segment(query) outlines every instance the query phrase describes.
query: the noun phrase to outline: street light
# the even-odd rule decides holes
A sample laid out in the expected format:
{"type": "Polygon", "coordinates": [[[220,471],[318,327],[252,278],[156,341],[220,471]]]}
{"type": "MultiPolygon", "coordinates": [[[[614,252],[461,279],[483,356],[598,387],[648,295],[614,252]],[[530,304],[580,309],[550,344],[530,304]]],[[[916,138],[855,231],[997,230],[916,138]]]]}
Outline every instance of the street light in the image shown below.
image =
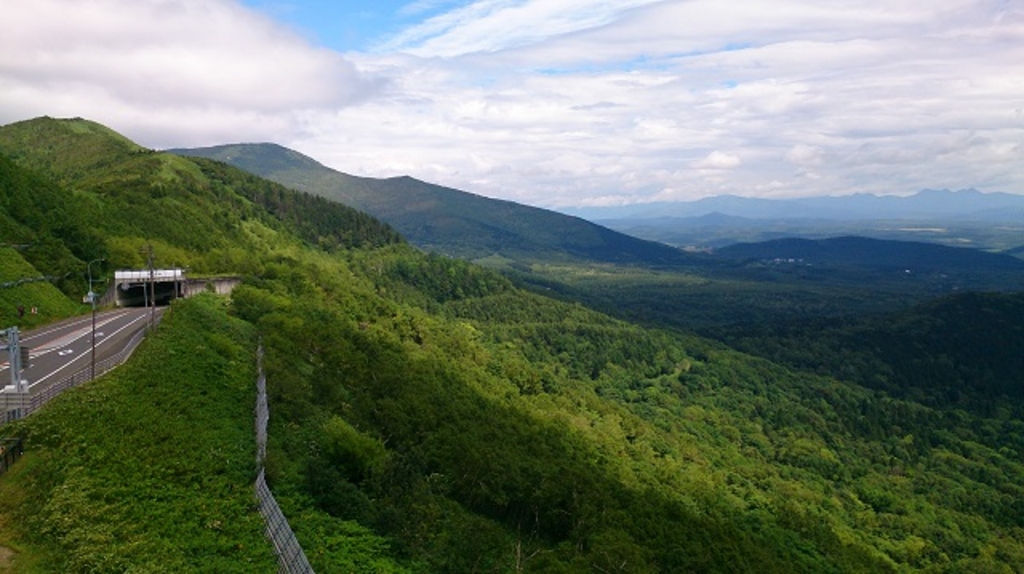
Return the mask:
{"type": "Polygon", "coordinates": [[[89,289],[88,296],[91,303],[92,313],[91,348],[91,359],[90,380],[95,379],[95,343],[96,321],[96,295],[92,287],[93,282],[91,270],[91,264],[104,261],[104,258],[98,258],[91,261],[87,264],[87,269],[89,285],[89,289]]]}

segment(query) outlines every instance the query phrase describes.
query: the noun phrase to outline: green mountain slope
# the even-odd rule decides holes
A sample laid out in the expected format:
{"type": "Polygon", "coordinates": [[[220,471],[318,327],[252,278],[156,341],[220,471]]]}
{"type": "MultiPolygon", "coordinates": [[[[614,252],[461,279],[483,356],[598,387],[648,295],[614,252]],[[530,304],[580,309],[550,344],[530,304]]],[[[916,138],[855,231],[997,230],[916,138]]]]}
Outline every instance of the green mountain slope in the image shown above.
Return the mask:
{"type": "MultiPolygon", "coordinates": [[[[895,397],[839,378],[796,371],[695,336],[642,328],[584,308],[517,289],[506,277],[463,261],[425,254],[387,235],[388,227],[353,216],[321,221],[311,211],[334,208],[208,160],[161,160],[162,154],[141,154],[85,170],[63,190],[96,204],[110,257],[141,228],[109,205],[113,196],[137,206],[190,214],[183,224],[211,233],[209,252],[168,228],[152,240],[195,265],[246,275],[226,306],[218,299],[178,301],[164,332],[141,350],[145,363],[71,393],[44,417],[22,422],[29,452],[15,475],[0,477],[2,516],[33,517],[33,528],[20,530],[0,519],[0,543],[49,564],[82,564],[81,570],[143,571],[162,560],[173,571],[203,571],[193,556],[262,560],[265,554],[239,525],[215,522],[239,510],[230,483],[253,471],[240,423],[251,416],[243,384],[252,378],[254,338],[263,339],[272,417],[267,469],[271,485],[317,572],[1012,572],[1024,569],[1024,426],[997,408],[989,414],[929,403],[926,396],[895,397]],[[102,432],[108,407],[114,433],[133,442],[110,453],[91,439],[102,432]],[[204,427],[191,444],[174,439],[196,420],[204,427]],[[166,521],[147,521],[132,508],[159,508],[166,521]],[[181,493],[208,488],[222,498],[211,502],[181,493]],[[98,518],[96,530],[88,529],[95,508],[125,520],[98,518]],[[137,553],[119,540],[139,541],[137,553]]],[[[19,147],[19,159],[46,153],[19,147]]],[[[73,239],[56,239],[74,254],[73,239]]]]}
{"type": "Polygon", "coordinates": [[[29,229],[51,230],[72,249],[79,271],[90,258],[106,257],[106,268],[140,267],[145,262],[144,251],[152,245],[159,266],[186,266],[196,273],[256,272],[259,264],[253,254],[266,249],[266,243],[287,230],[300,240],[330,248],[385,244],[402,241],[394,230],[361,212],[312,195],[292,192],[281,186],[218,163],[199,159],[193,160],[143,149],[91,121],[42,118],[0,127],[0,152],[8,156],[0,166],[7,174],[33,169],[52,181],[39,183],[40,175],[4,175],[9,181],[28,178],[33,181],[10,186],[3,204],[8,215],[20,221],[21,232],[4,230],[4,236],[23,237],[29,229]],[[34,197],[36,184],[47,190],[44,198],[34,197]],[[54,192],[56,181],[66,186],[54,192]]]}
{"type": "Polygon", "coordinates": [[[381,180],[355,177],[331,170],[304,155],[273,144],[240,144],[174,152],[213,157],[288,185],[357,206],[396,226],[415,246],[499,267],[524,287],[583,303],[623,318],[660,326],[691,329],[741,322],[745,323],[785,321],[792,317],[837,316],[890,311],[960,290],[1024,290],[1024,271],[1016,259],[983,251],[910,242],[848,237],[819,240],[781,240],[725,247],[709,254],[683,253],[655,243],[641,242],[570,217],[431,185],[408,178],[381,180]],[[775,258],[793,259],[800,264],[771,263],[775,258]]]}
{"type": "Polygon", "coordinates": [[[62,120],[41,118],[6,126],[0,135],[0,149],[17,160],[20,165],[52,174],[59,182],[68,183],[88,173],[135,154],[149,151],[103,125],[80,118],[62,120]]]}
{"type": "Polygon", "coordinates": [[[363,210],[394,226],[411,242],[427,250],[468,259],[486,258],[495,255],[518,260],[577,260],[674,266],[692,263],[692,258],[674,248],[634,238],[574,217],[511,202],[487,198],[405,177],[378,179],[356,177],[332,170],[301,154],[274,144],[239,144],[204,148],[170,150],[177,154],[206,157],[225,162],[292,188],[320,195],[363,210]]]}
{"type": "Polygon", "coordinates": [[[64,276],[45,275],[25,259],[20,252],[9,247],[0,247],[0,329],[16,326],[27,329],[70,315],[82,309],[53,285],[65,281],[64,276]]]}

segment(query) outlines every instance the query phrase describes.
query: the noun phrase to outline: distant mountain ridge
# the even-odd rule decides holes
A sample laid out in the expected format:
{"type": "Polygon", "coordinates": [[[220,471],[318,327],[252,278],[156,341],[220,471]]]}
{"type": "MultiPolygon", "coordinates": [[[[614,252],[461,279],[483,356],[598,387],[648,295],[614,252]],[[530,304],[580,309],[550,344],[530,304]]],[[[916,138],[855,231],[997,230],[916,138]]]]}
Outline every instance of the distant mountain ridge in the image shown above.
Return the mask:
{"type": "Polygon", "coordinates": [[[516,260],[581,260],[600,262],[672,266],[690,262],[693,256],[661,243],[636,238],[569,215],[507,201],[489,198],[405,177],[378,179],[353,176],[329,168],[304,155],[276,144],[262,143],[226,145],[202,148],[166,150],[177,155],[203,157],[224,162],[289,187],[325,197],[364,211],[390,224],[412,243],[424,249],[467,259],[480,259],[494,256],[516,260]]]}
{"type": "Polygon", "coordinates": [[[788,238],[756,243],[738,243],[715,250],[716,255],[735,259],[791,260],[814,265],[823,264],[895,269],[914,271],[968,272],[976,269],[1024,272],[1024,261],[1005,254],[990,253],[970,248],[955,247],[919,242],[881,240],[862,237],[838,237],[818,240],[798,238],[788,238]]]}
{"type": "Polygon", "coordinates": [[[681,218],[698,217],[713,213],[753,219],[826,219],[846,221],[880,219],[1018,221],[1024,218],[1024,196],[1000,192],[984,193],[972,188],[956,191],[927,189],[909,196],[862,194],[785,199],[750,198],[732,195],[714,196],[693,201],[648,203],[621,206],[564,208],[563,212],[598,221],[616,219],[638,220],[670,217],[681,218]]]}
{"type": "Polygon", "coordinates": [[[1010,252],[1024,244],[1024,196],[1005,193],[984,193],[970,189],[960,191],[924,190],[914,195],[903,197],[862,194],[839,197],[823,197],[782,200],[720,196],[689,202],[649,204],[602,208],[581,208],[569,211],[612,229],[638,237],[681,247],[714,248],[736,243],[762,241],[786,237],[821,238],[852,235],[899,241],[923,241],[953,246],[969,246],[990,251],[1010,252]]]}

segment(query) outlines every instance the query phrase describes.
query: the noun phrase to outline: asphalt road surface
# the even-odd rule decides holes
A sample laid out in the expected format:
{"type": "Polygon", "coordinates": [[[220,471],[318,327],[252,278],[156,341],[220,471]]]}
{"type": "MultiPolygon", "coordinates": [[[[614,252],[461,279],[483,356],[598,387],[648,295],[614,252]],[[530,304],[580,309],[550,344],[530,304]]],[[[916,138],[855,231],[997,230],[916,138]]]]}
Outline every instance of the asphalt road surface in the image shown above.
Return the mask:
{"type": "MultiPolygon", "coordinates": [[[[85,315],[19,334],[21,345],[30,347],[30,359],[20,378],[27,381],[33,394],[91,365],[93,336],[91,315],[85,315]]],[[[97,312],[95,323],[95,361],[99,362],[121,351],[133,336],[149,324],[152,310],[145,308],[126,308],[109,311],[97,312]]],[[[0,351],[0,387],[12,384],[6,351],[0,351]]],[[[155,319],[159,320],[164,308],[155,308],[155,319]]]]}

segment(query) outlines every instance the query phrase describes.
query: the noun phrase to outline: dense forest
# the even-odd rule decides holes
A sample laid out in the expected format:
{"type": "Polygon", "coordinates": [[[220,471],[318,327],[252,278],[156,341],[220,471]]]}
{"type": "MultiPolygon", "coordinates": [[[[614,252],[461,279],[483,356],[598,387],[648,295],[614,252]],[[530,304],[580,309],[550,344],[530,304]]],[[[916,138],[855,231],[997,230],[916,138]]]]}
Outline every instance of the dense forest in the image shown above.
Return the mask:
{"type": "MultiPolygon", "coordinates": [[[[59,220],[1,203],[0,284],[66,267],[73,299],[87,259],[105,255],[112,265],[133,265],[143,245],[153,245],[161,261],[246,276],[228,300],[209,296],[175,302],[165,322],[128,366],[60,398],[37,415],[2,430],[26,437],[26,453],[13,472],[0,478],[0,545],[14,550],[14,571],[272,571],[275,567],[252,506],[245,507],[255,469],[252,429],[256,345],[264,345],[272,417],[267,477],[317,572],[1016,572],[1024,569],[1024,425],[1019,416],[1019,356],[1000,360],[1003,350],[1019,348],[1020,296],[966,295],[907,311],[903,319],[781,327],[776,331],[721,329],[715,339],[627,322],[573,301],[520,288],[521,280],[461,260],[423,253],[401,240],[390,227],[345,207],[281,188],[213,161],[187,159],[116,145],[106,161],[47,152],[113,136],[88,121],[39,120],[0,128],[3,194],[33,202],[16,182],[46,183],[55,204],[74,205],[89,224],[64,231],[59,220]],[[135,216],[148,211],[177,214],[178,225],[140,224],[135,216]],[[985,348],[993,322],[1012,339],[1008,347],[985,348]],[[58,246],[43,254],[5,246],[45,242],[58,246]]],[[[20,285],[21,297],[55,297],[50,281],[20,285]]]]}
{"type": "Polygon", "coordinates": [[[1008,416],[1020,420],[1024,418],[1024,352],[1024,294],[980,293],[968,292],[948,296],[902,311],[877,316],[732,327],[713,330],[717,337],[737,348],[801,370],[821,373],[940,408],[961,408],[989,416],[1008,416]]]}

